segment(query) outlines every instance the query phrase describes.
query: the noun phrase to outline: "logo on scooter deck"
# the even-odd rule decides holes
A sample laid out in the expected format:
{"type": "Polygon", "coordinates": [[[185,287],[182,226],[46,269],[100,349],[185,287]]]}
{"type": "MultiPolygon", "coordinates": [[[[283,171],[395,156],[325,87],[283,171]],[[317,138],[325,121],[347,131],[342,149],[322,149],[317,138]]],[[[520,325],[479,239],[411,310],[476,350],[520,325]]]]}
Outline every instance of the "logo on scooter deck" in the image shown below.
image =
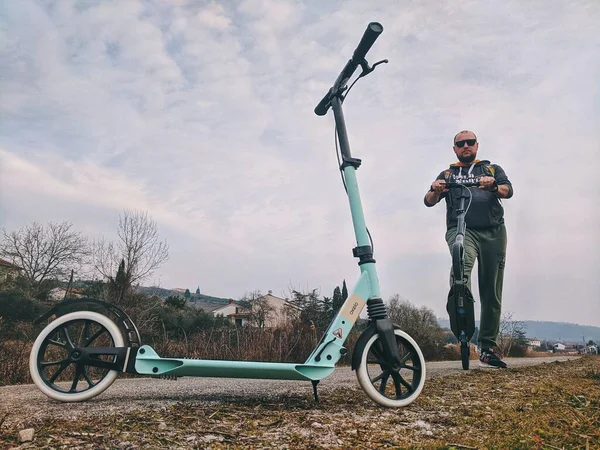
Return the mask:
{"type": "Polygon", "coordinates": [[[359,296],[355,294],[348,299],[345,304],[340,313],[341,316],[352,323],[356,322],[356,321],[366,302],[366,301],[359,296]]]}
{"type": "Polygon", "coordinates": [[[332,333],[332,334],[339,339],[342,339],[343,333],[342,329],[340,328],[339,328],[332,333]]]}

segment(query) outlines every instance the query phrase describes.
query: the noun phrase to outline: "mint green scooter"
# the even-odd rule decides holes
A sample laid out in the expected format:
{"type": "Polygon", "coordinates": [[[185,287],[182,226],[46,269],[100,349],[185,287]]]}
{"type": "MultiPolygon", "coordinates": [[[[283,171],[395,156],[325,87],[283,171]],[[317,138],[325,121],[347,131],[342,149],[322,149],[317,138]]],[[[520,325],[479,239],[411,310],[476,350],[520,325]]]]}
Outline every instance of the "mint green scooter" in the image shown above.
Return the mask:
{"type": "Polygon", "coordinates": [[[351,359],[352,370],[356,371],[358,382],[368,397],[378,404],[387,407],[404,407],[413,402],[422,392],[426,376],[425,360],[417,343],[388,318],[386,307],[381,297],[372,244],[365,222],[356,176],[361,160],[351,156],[342,107],[347,91],[347,83],[359,66],[363,69],[357,80],[371,73],[382,60],[371,67],[364,57],[384,29],[379,23],[373,22],[368,25],[359,44],[330,89],[313,112],[322,117],[332,108],[341,152],[340,169],[348,197],[357,245],[353,249],[353,256],[358,259],[360,274],[349,296],[336,314],[325,333],[305,362],[291,363],[192,359],[159,356],[151,346],[142,344],[138,330],[128,315],[114,304],[94,299],[77,299],[62,302],[39,318],[37,324],[56,316],[42,331],[34,342],[29,361],[30,373],[35,384],[47,397],[64,402],[85,401],[105,391],[114,381],[120,372],[145,376],[173,378],[187,376],[312,381],[314,397],[318,403],[317,383],[334,372],[338,360],[347,353],[344,343],[366,304],[369,325],[356,342],[351,359]],[[86,304],[102,308],[116,318],[88,310],[73,310],[86,304]]]}

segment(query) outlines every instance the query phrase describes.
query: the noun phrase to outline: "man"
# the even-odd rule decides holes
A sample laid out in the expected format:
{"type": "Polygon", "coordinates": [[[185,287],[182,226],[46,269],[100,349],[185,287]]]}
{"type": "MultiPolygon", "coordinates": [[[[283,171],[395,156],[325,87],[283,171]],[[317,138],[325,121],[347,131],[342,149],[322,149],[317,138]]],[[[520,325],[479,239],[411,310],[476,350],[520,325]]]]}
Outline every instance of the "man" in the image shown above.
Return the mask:
{"type": "MultiPolygon", "coordinates": [[[[457,232],[457,220],[456,207],[459,201],[453,198],[457,193],[450,194],[445,185],[448,176],[477,178],[480,183],[479,188],[469,188],[472,195],[464,204],[469,208],[465,217],[466,229],[464,243],[464,271],[467,282],[467,286],[471,291],[471,274],[476,258],[478,262],[479,293],[481,304],[480,328],[478,338],[481,350],[480,363],[481,367],[506,368],[506,364],[498,353],[496,340],[500,326],[502,292],[507,240],[504,218],[504,212],[500,199],[512,198],[513,192],[512,185],[504,171],[500,166],[489,161],[476,159],[479,145],[476,135],[472,131],[464,130],[455,135],[453,148],[458,160],[439,174],[424,197],[424,202],[427,207],[435,206],[443,197],[446,201],[446,241],[451,251],[457,232]]],[[[453,285],[452,271],[449,279],[453,285]]]]}

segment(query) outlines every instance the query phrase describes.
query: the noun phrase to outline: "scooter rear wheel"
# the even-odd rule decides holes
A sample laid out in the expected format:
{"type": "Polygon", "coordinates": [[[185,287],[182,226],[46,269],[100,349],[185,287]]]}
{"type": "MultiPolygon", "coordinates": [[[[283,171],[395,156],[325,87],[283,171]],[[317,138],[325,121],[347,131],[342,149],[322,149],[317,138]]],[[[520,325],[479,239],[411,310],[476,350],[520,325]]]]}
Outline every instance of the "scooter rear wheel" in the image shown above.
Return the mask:
{"type": "MultiPolygon", "coordinates": [[[[30,374],[34,383],[44,394],[53,399],[64,402],[84,401],[98,395],[107,389],[114,381],[118,375],[118,371],[90,366],[78,361],[77,348],[88,347],[124,347],[124,341],[120,330],[112,320],[98,313],[89,311],[76,311],[57,318],[45,327],[34,342],[30,355],[29,362],[30,374]]],[[[110,361],[117,356],[104,356],[101,358],[110,361]]]]}
{"type": "Polygon", "coordinates": [[[425,360],[419,347],[409,335],[397,328],[394,330],[401,360],[401,369],[397,372],[393,371],[389,364],[384,359],[383,346],[378,334],[374,334],[367,342],[362,351],[357,369],[357,378],[360,386],[371,400],[385,407],[403,407],[409,405],[419,396],[423,388],[426,376],[425,360]]]}

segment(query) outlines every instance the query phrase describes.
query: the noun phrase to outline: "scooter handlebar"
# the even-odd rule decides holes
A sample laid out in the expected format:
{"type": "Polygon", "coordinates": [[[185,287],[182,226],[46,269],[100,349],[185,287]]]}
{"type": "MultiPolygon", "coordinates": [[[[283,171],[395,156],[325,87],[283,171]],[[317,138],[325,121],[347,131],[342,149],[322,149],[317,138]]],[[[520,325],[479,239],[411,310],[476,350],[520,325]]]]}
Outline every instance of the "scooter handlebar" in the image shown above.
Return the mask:
{"type": "Polygon", "coordinates": [[[463,183],[455,182],[446,182],[445,185],[446,188],[470,187],[476,187],[480,186],[480,182],[478,181],[474,181],[470,182],[461,182],[463,183]]]}
{"type": "Polygon", "coordinates": [[[327,112],[330,105],[331,95],[331,88],[315,108],[314,111],[316,115],[320,116],[324,116],[327,112]]]}
{"type": "Polygon", "coordinates": [[[368,24],[368,25],[360,41],[353,54],[352,61],[357,64],[361,62],[365,57],[368,52],[376,40],[383,31],[383,27],[380,23],[376,22],[372,22],[368,24]]]}
{"type": "Polygon", "coordinates": [[[376,40],[383,31],[383,26],[378,22],[370,22],[367,27],[359,43],[353,53],[352,57],[347,63],[338,76],[334,85],[325,95],[314,109],[315,114],[319,116],[325,116],[331,104],[331,99],[334,94],[334,90],[340,87],[341,83],[345,83],[353,74],[357,68],[363,61],[366,55],[376,40]]]}

